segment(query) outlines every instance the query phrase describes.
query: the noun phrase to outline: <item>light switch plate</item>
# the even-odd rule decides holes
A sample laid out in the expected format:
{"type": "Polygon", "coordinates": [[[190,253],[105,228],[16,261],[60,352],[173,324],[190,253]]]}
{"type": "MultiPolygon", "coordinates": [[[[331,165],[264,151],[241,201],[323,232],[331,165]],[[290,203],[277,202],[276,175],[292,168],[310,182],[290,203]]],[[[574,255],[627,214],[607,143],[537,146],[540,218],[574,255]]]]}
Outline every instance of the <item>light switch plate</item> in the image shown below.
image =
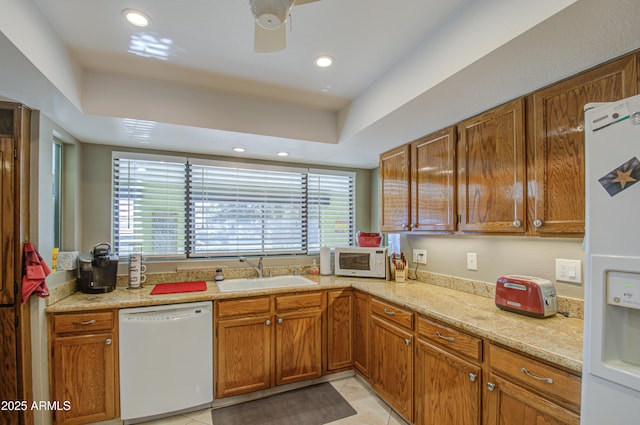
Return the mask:
{"type": "Polygon", "coordinates": [[[467,253],[467,268],[468,270],[477,271],[478,269],[477,257],[477,253],[467,253]]]}
{"type": "Polygon", "coordinates": [[[413,249],[413,262],[419,264],[426,264],[427,262],[427,251],[423,249],[413,249]]]}
{"type": "Polygon", "coordinates": [[[582,261],[578,260],[556,259],[556,280],[559,281],[575,283],[582,283],[582,261]]]}

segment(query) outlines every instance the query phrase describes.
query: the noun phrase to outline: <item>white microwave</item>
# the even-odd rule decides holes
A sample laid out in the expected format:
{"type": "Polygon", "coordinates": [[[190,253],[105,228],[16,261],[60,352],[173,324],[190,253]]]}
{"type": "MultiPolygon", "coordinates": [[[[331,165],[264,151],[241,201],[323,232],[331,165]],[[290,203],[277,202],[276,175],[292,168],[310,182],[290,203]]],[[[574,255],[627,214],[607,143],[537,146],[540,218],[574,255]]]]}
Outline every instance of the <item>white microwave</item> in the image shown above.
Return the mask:
{"type": "Polygon", "coordinates": [[[345,276],[367,277],[378,278],[387,278],[389,267],[389,247],[335,247],[335,274],[345,276]]]}

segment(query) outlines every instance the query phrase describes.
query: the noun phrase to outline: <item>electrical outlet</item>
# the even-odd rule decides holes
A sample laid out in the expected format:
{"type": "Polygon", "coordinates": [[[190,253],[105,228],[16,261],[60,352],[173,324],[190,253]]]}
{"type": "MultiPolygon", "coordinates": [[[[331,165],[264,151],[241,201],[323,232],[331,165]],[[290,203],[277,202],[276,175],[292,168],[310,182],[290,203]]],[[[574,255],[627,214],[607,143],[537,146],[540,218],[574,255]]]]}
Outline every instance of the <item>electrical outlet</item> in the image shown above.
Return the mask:
{"type": "Polygon", "coordinates": [[[556,259],[556,280],[559,281],[577,283],[582,283],[582,263],[580,260],[576,260],[556,259]]]}
{"type": "Polygon", "coordinates": [[[477,257],[477,253],[467,253],[467,268],[468,270],[477,271],[478,269],[477,257]]]}
{"type": "Polygon", "coordinates": [[[413,263],[420,264],[426,264],[427,262],[427,251],[423,249],[413,249],[413,263]]]}

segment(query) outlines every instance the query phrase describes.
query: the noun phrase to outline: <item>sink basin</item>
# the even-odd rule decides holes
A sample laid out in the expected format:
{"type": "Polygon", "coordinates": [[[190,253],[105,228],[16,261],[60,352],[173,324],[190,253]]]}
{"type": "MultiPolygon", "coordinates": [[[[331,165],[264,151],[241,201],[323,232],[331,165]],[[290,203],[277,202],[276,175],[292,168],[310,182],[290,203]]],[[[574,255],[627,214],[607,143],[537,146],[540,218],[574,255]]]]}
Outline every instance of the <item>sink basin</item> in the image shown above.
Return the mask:
{"type": "Polygon", "coordinates": [[[301,276],[289,275],[291,276],[280,276],[257,279],[259,278],[235,279],[222,281],[216,283],[220,292],[246,291],[268,289],[292,287],[308,286],[317,285],[317,283],[311,280],[301,276]]]}

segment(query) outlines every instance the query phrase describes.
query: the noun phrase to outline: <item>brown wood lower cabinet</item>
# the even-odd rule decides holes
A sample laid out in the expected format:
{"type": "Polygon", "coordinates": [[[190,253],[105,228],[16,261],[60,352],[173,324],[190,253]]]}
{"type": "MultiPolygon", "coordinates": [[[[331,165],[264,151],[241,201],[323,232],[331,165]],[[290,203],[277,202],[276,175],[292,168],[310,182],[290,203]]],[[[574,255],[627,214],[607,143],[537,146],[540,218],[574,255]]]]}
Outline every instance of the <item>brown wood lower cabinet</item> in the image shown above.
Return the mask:
{"type": "Polygon", "coordinates": [[[346,290],[327,291],[327,371],[330,372],[342,370],[353,367],[354,361],[354,295],[351,289],[346,290]]]}
{"type": "Polygon", "coordinates": [[[490,345],[490,373],[487,385],[487,399],[485,405],[488,425],[579,425],[580,421],[579,413],[580,409],[581,379],[577,376],[495,345],[490,345]]]}
{"type": "Polygon", "coordinates": [[[416,407],[415,424],[426,425],[480,425],[482,418],[481,414],[482,370],[479,366],[474,365],[440,349],[424,342],[418,341],[416,351],[416,360],[415,401],[416,407]]]}
{"type": "Polygon", "coordinates": [[[372,345],[371,384],[374,390],[408,420],[413,421],[413,375],[414,354],[413,313],[385,303],[373,298],[372,303],[372,345]],[[397,323],[410,324],[411,328],[401,327],[397,323]],[[384,316],[378,315],[380,311],[384,316]]]}
{"type": "Polygon", "coordinates": [[[118,352],[117,320],[114,311],[100,311],[96,312],[61,314],[52,315],[50,323],[51,375],[51,401],[59,403],[59,409],[53,411],[54,424],[61,425],[85,424],[112,419],[119,417],[119,392],[117,360],[118,352]]]}
{"type": "Polygon", "coordinates": [[[425,318],[419,318],[417,328],[418,340],[416,348],[415,383],[415,423],[421,425],[480,425],[482,421],[482,374],[483,344],[481,339],[425,318]]]}
{"type": "Polygon", "coordinates": [[[354,336],[353,340],[354,362],[354,367],[360,374],[366,378],[370,377],[370,333],[371,335],[370,322],[371,311],[370,304],[370,295],[359,291],[354,291],[354,336]]]}
{"type": "Polygon", "coordinates": [[[255,297],[217,301],[215,305],[215,336],[214,340],[215,376],[215,398],[221,398],[246,393],[284,384],[320,377],[322,373],[322,292],[255,297]]]}

